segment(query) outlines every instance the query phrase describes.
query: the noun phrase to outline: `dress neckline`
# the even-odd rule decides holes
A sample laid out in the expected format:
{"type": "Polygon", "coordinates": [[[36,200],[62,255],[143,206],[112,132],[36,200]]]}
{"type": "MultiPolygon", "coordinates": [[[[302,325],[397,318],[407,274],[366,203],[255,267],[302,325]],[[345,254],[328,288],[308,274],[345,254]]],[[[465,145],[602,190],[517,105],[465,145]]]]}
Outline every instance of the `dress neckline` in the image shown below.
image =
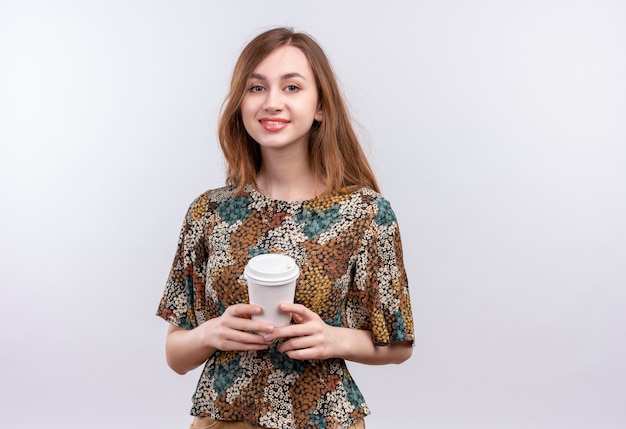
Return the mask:
{"type": "Polygon", "coordinates": [[[357,186],[347,186],[343,188],[338,192],[334,194],[322,194],[309,199],[298,200],[290,201],[277,199],[269,197],[263,194],[251,184],[249,184],[244,187],[244,192],[247,192],[253,199],[261,201],[268,204],[272,203],[283,206],[293,207],[295,208],[310,205],[324,204],[325,201],[335,200],[338,197],[356,193],[369,188],[361,188],[357,186]]]}
{"type": "Polygon", "coordinates": [[[296,200],[291,201],[272,198],[260,192],[256,187],[251,184],[247,184],[244,190],[249,193],[256,198],[275,203],[287,205],[303,205],[309,202],[319,198],[321,196],[317,196],[310,199],[296,200]]]}

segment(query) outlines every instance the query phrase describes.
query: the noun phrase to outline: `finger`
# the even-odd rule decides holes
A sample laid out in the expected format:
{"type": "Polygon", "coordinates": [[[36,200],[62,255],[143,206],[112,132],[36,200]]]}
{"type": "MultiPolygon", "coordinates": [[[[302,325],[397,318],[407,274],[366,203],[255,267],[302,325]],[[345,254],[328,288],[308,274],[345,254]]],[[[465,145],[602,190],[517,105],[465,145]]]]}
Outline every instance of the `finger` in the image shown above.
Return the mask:
{"type": "Polygon", "coordinates": [[[287,325],[289,326],[275,328],[263,336],[268,341],[272,341],[279,338],[287,338],[304,336],[310,334],[309,330],[306,325],[287,325]]]}
{"type": "Polygon", "coordinates": [[[301,349],[290,350],[284,353],[290,358],[296,360],[316,360],[325,359],[318,348],[305,348],[301,349]]]}
{"type": "Polygon", "coordinates": [[[252,345],[256,344],[261,345],[266,345],[270,343],[261,335],[250,332],[239,331],[235,330],[231,330],[228,335],[226,339],[227,342],[234,342],[240,344],[245,344],[252,345]]]}
{"type": "Polygon", "coordinates": [[[280,344],[278,348],[279,351],[284,353],[295,350],[311,348],[318,346],[314,338],[309,336],[310,337],[298,337],[292,338],[280,344]]]}
{"type": "Polygon", "coordinates": [[[236,304],[230,306],[225,310],[225,314],[227,313],[234,317],[244,317],[248,316],[261,314],[263,310],[259,305],[251,304],[236,304]]]}
{"type": "Polygon", "coordinates": [[[273,325],[267,322],[261,321],[257,321],[249,319],[241,318],[231,318],[225,321],[227,327],[236,331],[244,331],[262,333],[268,334],[273,332],[275,329],[273,325]]]}
{"type": "Polygon", "coordinates": [[[288,357],[294,360],[321,360],[324,358],[319,357],[317,352],[312,349],[304,349],[300,350],[296,350],[286,353],[288,357]]]}
{"type": "Polygon", "coordinates": [[[311,359],[312,351],[309,349],[295,349],[297,350],[293,350],[283,351],[289,358],[299,360],[305,360],[305,359],[309,360],[311,359]]]}
{"type": "Polygon", "coordinates": [[[267,323],[252,321],[250,319],[234,318],[224,318],[220,326],[215,333],[216,337],[221,339],[221,344],[223,347],[226,342],[234,342],[244,344],[269,344],[260,332],[267,323]]]}
{"type": "Polygon", "coordinates": [[[286,303],[281,303],[279,306],[280,310],[286,312],[291,313],[293,321],[299,324],[304,323],[308,321],[312,321],[320,319],[318,314],[312,311],[305,306],[300,304],[286,303]]]}
{"type": "Polygon", "coordinates": [[[312,313],[308,308],[301,304],[299,304],[288,302],[283,302],[279,304],[280,311],[289,312],[300,315],[304,315],[308,313],[312,313]]]}
{"type": "Polygon", "coordinates": [[[274,328],[272,324],[262,321],[251,320],[249,315],[262,314],[262,309],[259,305],[241,304],[237,304],[227,308],[224,314],[225,318],[224,322],[229,328],[241,331],[249,331],[269,333],[273,331],[274,328]]]}

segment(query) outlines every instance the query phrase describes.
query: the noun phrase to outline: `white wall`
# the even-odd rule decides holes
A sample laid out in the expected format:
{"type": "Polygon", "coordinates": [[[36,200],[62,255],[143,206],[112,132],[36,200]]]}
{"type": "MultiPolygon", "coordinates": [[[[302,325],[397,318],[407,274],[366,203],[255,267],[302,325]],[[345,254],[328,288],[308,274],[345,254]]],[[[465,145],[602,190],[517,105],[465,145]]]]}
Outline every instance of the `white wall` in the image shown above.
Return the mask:
{"type": "Polygon", "coordinates": [[[400,219],[418,334],[413,359],[399,367],[354,367],[355,375],[373,410],[367,429],[402,427],[437,429],[626,428],[626,322],[626,226],[626,3],[611,0],[543,1],[315,1],[58,1],[4,0],[0,2],[0,316],[0,427],[34,428],[49,420],[53,428],[187,428],[190,399],[198,375],[177,376],[166,367],[162,348],[167,324],[154,316],[173,254],[180,223],[189,202],[203,190],[223,184],[223,167],[215,136],[216,120],[235,58],[249,38],[272,25],[290,25],[313,34],[327,50],[366,136],[367,146],[385,192],[400,219]]]}

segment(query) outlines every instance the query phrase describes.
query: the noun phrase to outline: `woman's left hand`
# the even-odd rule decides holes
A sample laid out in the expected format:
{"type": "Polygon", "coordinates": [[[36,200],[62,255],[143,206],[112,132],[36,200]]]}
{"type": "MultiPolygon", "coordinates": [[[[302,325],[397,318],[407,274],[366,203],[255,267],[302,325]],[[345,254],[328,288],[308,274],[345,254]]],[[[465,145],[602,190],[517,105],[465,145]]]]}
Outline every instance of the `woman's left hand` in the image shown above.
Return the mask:
{"type": "Polygon", "coordinates": [[[266,341],[272,341],[279,338],[287,339],[279,345],[278,350],[287,354],[291,359],[306,360],[321,360],[340,356],[339,355],[337,336],[337,328],[327,324],[321,319],[319,315],[300,304],[286,303],[280,303],[280,310],[292,314],[292,318],[296,324],[274,328],[272,333],[264,335],[266,341]]]}

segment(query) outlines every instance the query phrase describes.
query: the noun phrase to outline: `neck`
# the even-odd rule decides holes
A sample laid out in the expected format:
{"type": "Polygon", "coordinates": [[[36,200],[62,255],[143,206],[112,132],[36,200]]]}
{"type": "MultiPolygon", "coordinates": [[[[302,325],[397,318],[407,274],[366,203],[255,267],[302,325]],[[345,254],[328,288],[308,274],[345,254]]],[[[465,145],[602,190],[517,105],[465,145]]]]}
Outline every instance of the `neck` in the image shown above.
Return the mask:
{"type": "Polygon", "coordinates": [[[295,154],[281,153],[267,153],[264,151],[262,155],[262,164],[256,180],[259,192],[273,199],[288,201],[298,201],[311,199],[323,192],[324,188],[320,180],[316,178],[309,164],[308,157],[295,154]]]}

